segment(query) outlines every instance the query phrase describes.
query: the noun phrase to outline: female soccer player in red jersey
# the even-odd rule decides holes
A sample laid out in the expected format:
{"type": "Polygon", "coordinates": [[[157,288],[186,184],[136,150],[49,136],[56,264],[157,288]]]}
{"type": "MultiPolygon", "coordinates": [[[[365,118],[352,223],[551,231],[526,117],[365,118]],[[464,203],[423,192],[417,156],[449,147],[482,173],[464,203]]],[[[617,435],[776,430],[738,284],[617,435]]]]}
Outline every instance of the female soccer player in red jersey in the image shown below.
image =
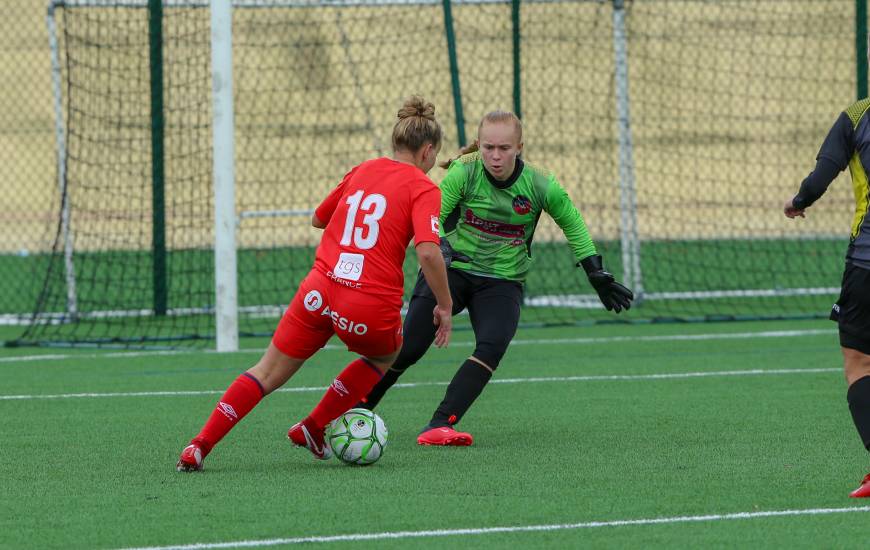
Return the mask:
{"type": "Polygon", "coordinates": [[[307,447],[317,459],[329,459],[332,451],[324,444],[324,427],[364,397],[394,361],[402,344],[403,263],[408,242],[413,238],[422,271],[436,298],[432,321],[436,328],[435,344],[446,347],[450,337],[452,301],[439,243],[440,190],[427,176],[441,147],[442,131],[434,116],[434,105],[415,95],[401,107],[392,135],[393,157],[369,160],[353,168],[317,208],[311,224],[324,230],[312,270],[301,283],[277,328],[271,343],[257,364],[232,382],[197,436],[185,447],[177,464],[178,471],[200,471],[209,452],[266,395],[283,385],[335,333],[351,351],[361,355],[339,374],[310,414],[289,429],[288,436],[295,445],[307,447]]]}

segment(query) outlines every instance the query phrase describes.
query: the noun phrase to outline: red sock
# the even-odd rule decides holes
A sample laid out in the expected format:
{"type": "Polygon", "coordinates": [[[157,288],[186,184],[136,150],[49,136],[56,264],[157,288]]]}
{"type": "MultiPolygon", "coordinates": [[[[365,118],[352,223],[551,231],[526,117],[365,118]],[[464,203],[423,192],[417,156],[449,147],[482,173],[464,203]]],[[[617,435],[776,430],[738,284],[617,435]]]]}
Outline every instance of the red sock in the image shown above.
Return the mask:
{"type": "Polygon", "coordinates": [[[264,396],[264,392],[260,383],[255,377],[247,373],[242,373],[228,388],[200,432],[191,442],[200,446],[204,456],[246,415],[255,407],[264,396]]]}
{"type": "Polygon", "coordinates": [[[335,379],[328,389],[323,397],[306,420],[319,429],[323,429],[327,424],[351,408],[372,389],[382,376],[381,372],[373,365],[364,359],[357,359],[349,364],[335,379]]]}

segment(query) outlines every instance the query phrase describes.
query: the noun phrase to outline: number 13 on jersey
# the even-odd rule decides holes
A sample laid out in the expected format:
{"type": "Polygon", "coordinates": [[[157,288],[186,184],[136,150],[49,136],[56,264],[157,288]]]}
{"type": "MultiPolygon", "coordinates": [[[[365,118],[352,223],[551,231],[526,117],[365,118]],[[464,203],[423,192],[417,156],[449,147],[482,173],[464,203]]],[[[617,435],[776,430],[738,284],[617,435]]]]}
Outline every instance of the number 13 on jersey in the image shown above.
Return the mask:
{"type": "Polygon", "coordinates": [[[375,246],[379,233],[379,221],[385,213],[387,205],[386,198],[380,194],[374,194],[364,195],[364,190],[360,190],[347,197],[346,202],[349,206],[342,236],[340,242],[341,246],[348,246],[352,243],[357,249],[368,250],[375,246]],[[356,218],[360,211],[364,214],[360,225],[356,225],[356,218]]]}

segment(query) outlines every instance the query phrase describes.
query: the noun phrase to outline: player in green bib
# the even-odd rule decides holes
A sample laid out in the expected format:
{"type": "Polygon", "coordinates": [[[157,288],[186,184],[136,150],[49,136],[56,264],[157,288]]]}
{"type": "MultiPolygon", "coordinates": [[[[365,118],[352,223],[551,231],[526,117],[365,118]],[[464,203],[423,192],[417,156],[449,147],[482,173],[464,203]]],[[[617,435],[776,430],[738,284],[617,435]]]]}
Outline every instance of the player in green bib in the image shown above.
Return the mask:
{"type": "MultiPolygon", "coordinates": [[[[617,313],[630,307],[633,294],[605,270],[582,217],[552,173],[524,162],[520,157],[523,145],[521,121],[512,113],[495,111],[486,115],[480,123],[477,143],[461,151],[461,156],[441,164],[449,170],[441,183],[442,252],[448,265],[448,279],[453,301],[453,315],[467,308],[475,335],[476,345],[474,352],[460,367],[448,387],[444,398],[418,439],[420,445],[468,446],[474,442],[471,434],[457,431],[453,428],[480,394],[496,369],[517,329],[523,295],[523,285],[531,265],[531,245],[538,221],[543,211],[551,216],[565,234],[578,266],[582,266],[605,307],[617,313]]],[[[421,358],[433,342],[436,327],[433,323],[434,296],[423,278],[418,278],[403,325],[404,341],[399,356],[391,368],[358,406],[373,409],[387,391],[407,369],[421,358]]]]}

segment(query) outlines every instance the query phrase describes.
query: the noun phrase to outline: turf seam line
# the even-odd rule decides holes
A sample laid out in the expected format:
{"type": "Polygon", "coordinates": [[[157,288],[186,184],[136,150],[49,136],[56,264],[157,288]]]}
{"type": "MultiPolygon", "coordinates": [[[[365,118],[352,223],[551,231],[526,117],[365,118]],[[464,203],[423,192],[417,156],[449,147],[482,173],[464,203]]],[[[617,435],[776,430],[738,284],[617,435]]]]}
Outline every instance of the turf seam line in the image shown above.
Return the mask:
{"type": "MultiPolygon", "coordinates": [[[[543,339],[515,339],[509,344],[513,346],[551,344],[604,344],[618,342],[695,341],[734,339],[769,338],[799,337],[837,334],[837,329],[808,329],[806,330],[796,330],[726,333],[682,334],[667,335],[590,337],[543,339]]],[[[190,354],[219,353],[213,350],[164,350],[162,351],[131,351],[83,354],[58,354],[26,355],[0,358],[0,363],[8,363],[42,361],[53,361],[69,359],[168,356],[190,354]]],[[[229,354],[236,353],[240,354],[263,353],[264,348],[244,348],[236,352],[225,352],[229,354]]],[[[455,341],[450,344],[455,346],[472,347],[476,344],[472,341],[455,341]]],[[[328,344],[323,349],[331,350],[345,350],[345,346],[328,344]]]]}
{"type": "Polygon", "coordinates": [[[597,521],[561,524],[449,529],[414,531],[402,531],[323,536],[317,536],[210,543],[199,543],[183,545],[128,548],[124,550],[200,550],[222,548],[256,547],[308,543],[353,542],[374,540],[494,534],[505,533],[557,531],[609,527],[641,526],[682,523],[739,520],[776,517],[823,515],[845,513],[870,512],[870,506],[842,508],[823,508],[796,510],[782,510],[701,515],[603,521],[597,521]]]}
{"type": "MultiPolygon", "coordinates": [[[[554,377],[539,377],[492,379],[489,384],[539,383],[554,382],[599,381],[667,380],[714,377],[773,375],[836,373],[841,373],[843,368],[806,368],[804,369],[755,369],[728,371],[641,374],[633,375],[585,375],[554,377]]],[[[225,390],[190,390],[186,391],[157,391],[50,394],[0,395],[0,401],[47,399],[97,398],[124,397],[166,397],[216,395],[223,394],[225,390]]],[[[272,393],[289,393],[322,392],[326,390],[326,386],[279,388],[272,393]]],[[[449,382],[420,382],[416,383],[396,383],[394,388],[413,388],[435,386],[447,386],[449,382]]]]}

